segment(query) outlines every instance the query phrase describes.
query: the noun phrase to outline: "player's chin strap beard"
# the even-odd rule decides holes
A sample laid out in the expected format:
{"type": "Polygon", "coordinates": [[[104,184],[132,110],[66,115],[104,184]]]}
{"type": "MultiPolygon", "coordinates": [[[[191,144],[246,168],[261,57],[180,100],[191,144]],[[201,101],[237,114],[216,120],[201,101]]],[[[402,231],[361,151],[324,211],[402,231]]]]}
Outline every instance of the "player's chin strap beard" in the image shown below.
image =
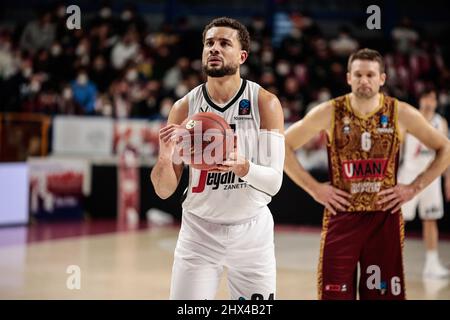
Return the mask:
{"type": "Polygon", "coordinates": [[[222,77],[236,74],[238,67],[234,65],[226,65],[219,69],[210,69],[206,66],[208,65],[203,65],[203,71],[207,76],[212,77],[222,77]]]}

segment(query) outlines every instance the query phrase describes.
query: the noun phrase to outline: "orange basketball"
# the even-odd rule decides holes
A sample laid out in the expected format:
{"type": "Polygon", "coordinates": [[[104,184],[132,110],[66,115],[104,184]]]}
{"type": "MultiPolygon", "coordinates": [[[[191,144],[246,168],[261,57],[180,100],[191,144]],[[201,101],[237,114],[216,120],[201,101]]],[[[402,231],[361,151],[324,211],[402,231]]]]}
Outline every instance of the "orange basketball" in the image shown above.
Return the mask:
{"type": "Polygon", "coordinates": [[[211,170],[226,159],[231,151],[234,139],[232,130],[228,123],[220,116],[211,112],[201,112],[186,118],[181,124],[181,131],[182,141],[178,144],[179,150],[179,154],[185,163],[196,169],[205,170],[211,170]]]}

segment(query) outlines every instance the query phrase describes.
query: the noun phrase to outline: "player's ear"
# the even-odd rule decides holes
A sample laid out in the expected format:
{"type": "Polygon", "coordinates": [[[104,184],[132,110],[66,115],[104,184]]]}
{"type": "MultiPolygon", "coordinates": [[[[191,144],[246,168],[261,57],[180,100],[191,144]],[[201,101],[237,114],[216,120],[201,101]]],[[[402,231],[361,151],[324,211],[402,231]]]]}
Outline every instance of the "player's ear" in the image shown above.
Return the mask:
{"type": "Polygon", "coordinates": [[[383,72],[380,76],[380,86],[383,86],[385,84],[386,78],[386,73],[383,72]]]}
{"type": "Polygon", "coordinates": [[[347,84],[350,85],[351,85],[351,76],[350,72],[347,72],[346,74],[347,84]]]}
{"type": "Polygon", "coordinates": [[[244,50],[241,50],[240,57],[240,64],[243,64],[246,60],[248,56],[248,52],[244,50]]]}

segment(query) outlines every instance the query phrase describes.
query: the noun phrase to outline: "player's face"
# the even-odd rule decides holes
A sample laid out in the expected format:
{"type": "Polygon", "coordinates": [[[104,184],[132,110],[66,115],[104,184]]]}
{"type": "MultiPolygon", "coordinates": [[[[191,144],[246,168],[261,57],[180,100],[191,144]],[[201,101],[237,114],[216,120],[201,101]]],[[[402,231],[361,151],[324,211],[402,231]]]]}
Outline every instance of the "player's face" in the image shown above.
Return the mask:
{"type": "Polygon", "coordinates": [[[379,91],[380,87],[385,84],[386,74],[384,73],[380,73],[380,67],[379,63],[375,61],[365,60],[354,60],[351,65],[350,72],[347,73],[347,83],[352,87],[352,93],[356,95],[359,98],[363,98],[367,99],[371,98],[376,95],[379,91]]]}
{"type": "Polygon", "coordinates": [[[422,96],[419,102],[420,106],[420,108],[425,110],[428,111],[433,112],[436,110],[437,104],[437,97],[435,92],[430,92],[429,94],[422,96]]]}
{"type": "Polygon", "coordinates": [[[238,37],[238,31],[234,29],[226,27],[213,27],[206,32],[202,57],[202,61],[203,69],[208,76],[213,77],[221,77],[229,75],[234,75],[238,71],[240,64],[244,63],[248,55],[246,51],[242,50],[238,37]]]}

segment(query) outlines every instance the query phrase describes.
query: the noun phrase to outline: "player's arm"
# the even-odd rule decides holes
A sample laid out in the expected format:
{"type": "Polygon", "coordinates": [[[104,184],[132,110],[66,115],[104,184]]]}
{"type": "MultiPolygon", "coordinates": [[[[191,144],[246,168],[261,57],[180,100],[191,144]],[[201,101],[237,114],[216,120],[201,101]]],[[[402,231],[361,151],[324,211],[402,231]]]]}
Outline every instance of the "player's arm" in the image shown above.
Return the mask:
{"type": "Polygon", "coordinates": [[[399,184],[392,188],[387,189],[379,193],[379,196],[385,197],[377,203],[386,205],[383,210],[388,210],[393,209],[392,212],[398,211],[401,207],[401,205],[411,199],[426,187],[446,170],[450,163],[450,142],[444,134],[435,128],[422,116],[420,112],[413,107],[403,102],[399,102],[398,107],[398,122],[401,132],[407,132],[413,135],[429,148],[435,150],[436,154],[434,159],[427,168],[422,173],[418,175],[414,181],[407,185],[399,184]]]}
{"type": "Polygon", "coordinates": [[[151,173],[151,180],[156,193],[160,198],[165,199],[171,196],[175,191],[179,183],[183,169],[183,164],[175,164],[173,160],[176,142],[176,131],[179,127],[179,125],[188,115],[188,100],[186,96],[176,102],[173,106],[169,114],[167,125],[160,130],[159,137],[159,154],[158,159],[151,173]]]}
{"type": "MultiPolygon", "coordinates": [[[[450,199],[450,166],[448,166],[446,170],[444,172],[445,193],[445,197],[446,201],[449,201],[450,199]]],[[[447,138],[448,136],[448,125],[447,121],[443,118],[442,119],[442,132],[447,138]]]]}
{"type": "Polygon", "coordinates": [[[230,160],[218,166],[219,170],[231,170],[239,177],[254,188],[273,196],[279,191],[282,183],[284,160],[284,117],[281,105],[277,97],[264,89],[260,88],[258,98],[258,104],[260,116],[260,132],[258,138],[258,163],[253,162],[239,154],[239,150],[230,154],[230,160]]]}
{"type": "Polygon", "coordinates": [[[323,130],[331,133],[332,117],[334,107],[330,101],[321,104],[312,109],[303,119],[295,123],[289,127],[285,134],[286,144],[286,151],[284,171],[295,183],[306,191],[318,202],[325,206],[331,213],[336,214],[336,209],[345,210],[344,206],[350,206],[350,203],[344,198],[350,198],[349,194],[330,185],[319,182],[305,170],[298,160],[295,151],[303,146],[315,136],[323,130]]]}

